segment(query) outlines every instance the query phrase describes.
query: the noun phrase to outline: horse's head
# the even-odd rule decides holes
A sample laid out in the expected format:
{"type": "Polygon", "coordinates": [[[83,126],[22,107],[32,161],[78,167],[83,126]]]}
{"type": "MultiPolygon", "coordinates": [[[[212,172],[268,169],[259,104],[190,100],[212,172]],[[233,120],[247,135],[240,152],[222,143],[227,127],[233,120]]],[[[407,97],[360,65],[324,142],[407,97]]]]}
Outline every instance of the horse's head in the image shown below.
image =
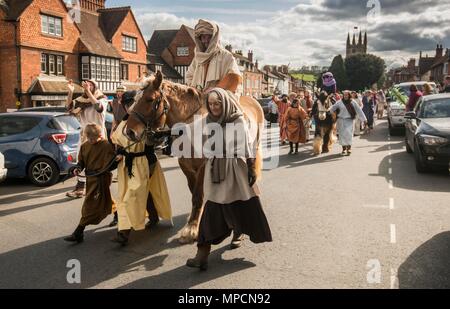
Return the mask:
{"type": "Polygon", "coordinates": [[[328,108],[331,107],[331,101],[332,95],[327,95],[329,94],[325,91],[321,91],[319,95],[318,96],[318,101],[320,101],[324,107],[328,108]]]}
{"type": "Polygon", "coordinates": [[[125,129],[125,133],[128,138],[133,141],[138,141],[144,138],[147,128],[155,130],[164,126],[169,106],[169,104],[166,99],[163,88],[163,75],[159,71],[153,76],[152,76],[145,81],[143,86],[136,96],[135,102],[129,111],[129,118],[125,129]]]}

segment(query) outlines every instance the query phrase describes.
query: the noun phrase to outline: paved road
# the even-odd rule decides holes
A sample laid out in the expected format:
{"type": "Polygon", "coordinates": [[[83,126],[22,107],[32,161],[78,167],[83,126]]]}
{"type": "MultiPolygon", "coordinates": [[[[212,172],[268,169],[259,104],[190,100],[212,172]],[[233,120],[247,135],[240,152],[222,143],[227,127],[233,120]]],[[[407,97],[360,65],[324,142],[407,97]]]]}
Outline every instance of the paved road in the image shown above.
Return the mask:
{"type": "MultiPolygon", "coordinates": [[[[174,159],[163,159],[162,163],[166,173],[174,211],[174,227],[166,221],[153,230],[134,233],[129,247],[121,248],[109,241],[116,231],[105,227],[111,218],[106,219],[100,226],[89,228],[83,244],[76,246],[65,244],[62,238],[71,233],[79,220],[81,201],[68,201],[63,194],[74,185],[74,180],[46,189],[41,189],[15,181],[0,185],[0,288],[304,288],[450,288],[450,178],[447,172],[419,176],[414,169],[413,157],[404,152],[402,136],[388,137],[386,122],[379,122],[371,135],[356,139],[352,158],[341,158],[339,145],[328,155],[313,158],[311,144],[302,147],[299,156],[287,156],[288,147],[281,147],[279,167],[265,172],[261,185],[263,203],[273,232],[274,243],[255,245],[247,241],[242,249],[227,251],[228,242],[216,247],[211,257],[209,272],[201,273],[184,266],[186,260],[194,255],[196,248],[192,245],[180,246],[176,240],[177,234],[186,221],[190,206],[187,184],[174,159]],[[67,262],[72,259],[81,261],[81,284],[68,284],[66,277],[68,271],[67,262]]],[[[268,135],[277,137],[276,129],[272,129],[268,135]]],[[[113,193],[118,192],[114,184],[113,193]]]]}

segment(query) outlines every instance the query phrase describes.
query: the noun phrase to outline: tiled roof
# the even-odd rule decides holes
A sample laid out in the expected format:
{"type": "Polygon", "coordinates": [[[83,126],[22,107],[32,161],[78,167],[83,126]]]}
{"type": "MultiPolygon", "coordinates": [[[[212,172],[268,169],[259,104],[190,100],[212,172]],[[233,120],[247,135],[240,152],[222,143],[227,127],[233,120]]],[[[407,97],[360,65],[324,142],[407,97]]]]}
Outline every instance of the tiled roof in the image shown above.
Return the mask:
{"type": "Polygon", "coordinates": [[[98,12],[100,15],[99,20],[99,24],[105,36],[106,40],[110,42],[120,26],[127,15],[131,11],[131,7],[127,6],[128,7],[122,7],[102,9],[98,10],[98,12]]]}
{"type": "Polygon", "coordinates": [[[82,51],[90,53],[96,55],[114,58],[123,58],[121,55],[113,45],[107,41],[103,33],[99,24],[99,15],[82,10],[81,9],[80,21],[77,25],[81,31],[81,35],[80,37],[82,45],[82,51]]]}
{"type": "Polygon", "coordinates": [[[9,20],[14,21],[18,19],[25,10],[33,1],[34,0],[7,0],[6,2],[8,7],[7,12],[7,20],[9,20]]]}
{"type": "Polygon", "coordinates": [[[149,54],[153,54],[157,56],[161,56],[162,52],[168,47],[175,37],[178,32],[178,30],[155,30],[149,42],[148,43],[148,50],[149,54]]]}

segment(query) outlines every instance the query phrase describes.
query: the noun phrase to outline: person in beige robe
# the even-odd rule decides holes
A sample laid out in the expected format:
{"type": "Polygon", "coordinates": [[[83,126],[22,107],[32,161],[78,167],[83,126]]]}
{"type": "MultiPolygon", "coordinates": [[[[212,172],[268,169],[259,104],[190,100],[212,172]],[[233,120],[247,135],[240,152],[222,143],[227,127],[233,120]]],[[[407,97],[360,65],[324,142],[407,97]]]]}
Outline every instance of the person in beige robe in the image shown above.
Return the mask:
{"type": "Polygon", "coordinates": [[[241,73],[234,57],[231,52],[222,47],[220,43],[220,30],[218,25],[212,22],[200,19],[195,28],[195,41],[196,45],[195,52],[195,56],[186,74],[186,81],[189,86],[196,88],[202,92],[206,92],[215,87],[220,87],[235,92],[242,81],[241,73]]]}
{"type": "Polygon", "coordinates": [[[128,242],[129,236],[132,229],[136,231],[144,230],[146,226],[145,222],[148,215],[150,221],[147,227],[151,227],[157,223],[160,219],[172,221],[172,213],[167,186],[160,164],[155,155],[143,141],[135,144],[128,140],[126,136],[123,134],[123,130],[126,125],[126,121],[122,121],[112,136],[113,143],[119,147],[127,150],[118,151],[122,156],[118,165],[118,173],[119,195],[117,203],[118,225],[118,235],[111,240],[125,246],[128,242]],[[152,158],[150,163],[148,158],[152,158]]]}
{"type": "Polygon", "coordinates": [[[206,123],[216,128],[219,126],[223,129],[221,137],[216,143],[222,143],[224,147],[211,149],[205,148],[205,155],[208,160],[205,170],[204,191],[206,202],[199,227],[198,246],[196,257],[187,261],[186,266],[194,268],[207,269],[211,245],[218,245],[233,233],[236,235],[247,234],[254,243],[272,242],[271,232],[259,198],[259,190],[256,184],[256,177],[254,148],[251,144],[243,113],[237,105],[237,97],[230,92],[219,88],[213,88],[206,97],[208,112],[206,123]],[[235,147],[230,147],[232,142],[235,147]],[[231,125],[235,129],[230,129],[231,125]]]}

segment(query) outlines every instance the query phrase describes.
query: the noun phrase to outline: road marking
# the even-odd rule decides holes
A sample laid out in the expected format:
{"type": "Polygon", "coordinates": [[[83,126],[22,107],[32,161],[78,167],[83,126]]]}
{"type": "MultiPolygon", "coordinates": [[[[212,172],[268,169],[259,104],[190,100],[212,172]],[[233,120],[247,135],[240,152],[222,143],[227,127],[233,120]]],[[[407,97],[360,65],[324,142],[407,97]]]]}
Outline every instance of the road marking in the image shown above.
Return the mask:
{"type": "Polygon", "coordinates": [[[390,198],[389,204],[389,208],[390,210],[394,210],[395,206],[394,208],[394,198],[390,198]]]}
{"type": "Polygon", "coordinates": [[[389,181],[389,188],[390,190],[394,189],[393,181],[391,178],[389,181]]]}
{"type": "Polygon", "coordinates": [[[391,244],[395,244],[397,243],[396,230],[396,226],[395,224],[391,224],[390,227],[390,240],[391,244]]]}
{"type": "Polygon", "coordinates": [[[390,150],[389,155],[390,156],[392,156],[392,152],[390,150]]]}
{"type": "Polygon", "coordinates": [[[392,268],[391,269],[391,278],[390,276],[391,282],[391,289],[396,289],[398,286],[398,275],[396,270],[392,268]]]}
{"type": "Polygon", "coordinates": [[[389,168],[388,170],[388,174],[391,175],[393,174],[393,172],[392,168],[389,168]]]}
{"type": "Polygon", "coordinates": [[[362,206],[365,208],[381,209],[388,209],[389,207],[390,206],[384,205],[378,205],[372,204],[374,205],[368,204],[362,206]]]}
{"type": "Polygon", "coordinates": [[[389,163],[391,166],[392,162],[392,159],[390,157],[389,159],[389,163]]]}

